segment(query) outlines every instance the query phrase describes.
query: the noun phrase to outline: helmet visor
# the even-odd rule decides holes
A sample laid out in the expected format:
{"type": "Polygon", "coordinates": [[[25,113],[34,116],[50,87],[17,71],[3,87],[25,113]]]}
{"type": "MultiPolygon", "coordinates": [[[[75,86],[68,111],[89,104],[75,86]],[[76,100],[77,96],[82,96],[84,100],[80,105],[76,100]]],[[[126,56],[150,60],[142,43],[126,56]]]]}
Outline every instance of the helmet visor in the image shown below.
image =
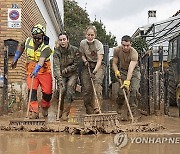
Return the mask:
{"type": "Polygon", "coordinates": [[[43,34],[43,31],[37,27],[33,27],[31,32],[32,32],[33,35],[42,34],[43,34]]]}

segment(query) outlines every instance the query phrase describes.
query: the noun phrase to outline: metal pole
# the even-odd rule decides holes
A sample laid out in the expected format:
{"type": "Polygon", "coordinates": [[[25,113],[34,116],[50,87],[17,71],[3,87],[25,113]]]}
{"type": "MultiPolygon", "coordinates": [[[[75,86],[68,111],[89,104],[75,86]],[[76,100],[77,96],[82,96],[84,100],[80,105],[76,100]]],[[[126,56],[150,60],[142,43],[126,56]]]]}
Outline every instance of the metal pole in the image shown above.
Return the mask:
{"type": "Polygon", "coordinates": [[[103,81],[103,94],[104,98],[108,98],[108,93],[109,79],[109,46],[108,45],[104,45],[104,58],[103,58],[106,65],[105,66],[105,73],[103,81]]]}
{"type": "Polygon", "coordinates": [[[153,93],[154,95],[153,90],[154,92],[153,87],[153,53],[151,52],[150,56],[148,58],[148,94],[147,98],[149,96],[147,107],[147,113],[150,114],[154,113],[154,102],[153,93]]]}
{"type": "Polygon", "coordinates": [[[160,90],[159,85],[159,73],[157,70],[154,74],[154,83],[155,81],[154,85],[154,89],[155,93],[154,94],[154,98],[155,104],[154,105],[155,115],[159,115],[160,113],[159,114],[160,110],[160,99],[159,95],[160,91],[158,90],[160,90]]]}
{"type": "Polygon", "coordinates": [[[169,81],[168,83],[169,74],[167,70],[164,75],[165,79],[164,85],[165,89],[164,96],[165,105],[164,110],[165,115],[168,115],[169,113],[169,102],[168,98],[169,100],[168,95],[168,85],[169,81]]]}
{"type": "Polygon", "coordinates": [[[2,107],[3,111],[4,114],[8,114],[8,47],[7,45],[4,51],[4,78],[3,93],[3,103],[2,107]]]}

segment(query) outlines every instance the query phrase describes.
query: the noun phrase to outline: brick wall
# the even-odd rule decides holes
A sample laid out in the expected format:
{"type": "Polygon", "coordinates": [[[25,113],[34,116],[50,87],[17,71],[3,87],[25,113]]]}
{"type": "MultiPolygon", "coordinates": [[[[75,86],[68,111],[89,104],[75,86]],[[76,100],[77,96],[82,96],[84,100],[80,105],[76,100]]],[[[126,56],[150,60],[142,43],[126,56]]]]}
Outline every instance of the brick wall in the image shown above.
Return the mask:
{"type": "MultiPolygon", "coordinates": [[[[35,0],[15,0],[17,1],[11,0],[0,0],[0,66],[3,71],[4,59],[4,40],[11,39],[18,40],[16,41],[23,42],[27,37],[31,36],[31,29],[35,24],[40,23],[43,25],[47,24],[46,23],[40,11],[35,2],[35,0]],[[18,29],[8,28],[7,18],[8,14],[8,8],[12,8],[12,7],[13,2],[14,3],[18,4],[19,8],[21,8],[21,28],[18,29]]],[[[26,53],[23,53],[23,54],[19,60],[17,66],[17,68],[12,70],[9,66],[8,74],[9,90],[10,91],[12,91],[11,87],[16,90],[15,93],[19,95],[15,96],[20,98],[19,99],[19,100],[23,100],[27,98],[24,97],[27,97],[26,88],[25,78],[26,76],[26,70],[25,66],[26,62],[26,53]]],[[[10,67],[11,61],[12,63],[13,56],[9,56],[8,64],[10,67]]]]}
{"type": "MultiPolygon", "coordinates": [[[[45,22],[37,6],[36,5],[35,0],[16,0],[16,4],[22,9],[22,28],[18,29],[16,29],[8,28],[7,23],[7,10],[12,7],[12,3],[14,3],[14,1],[10,0],[1,0],[0,3],[0,67],[3,68],[3,63],[4,55],[3,57],[4,47],[4,43],[3,41],[7,39],[14,39],[20,42],[24,41],[28,36],[31,36],[31,29],[35,24],[40,23],[44,25],[45,25],[45,22]]],[[[25,66],[26,58],[25,53],[24,53],[18,62],[17,68],[14,70],[9,69],[9,71],[8,78],[10,83],[15,82],[22,82],[22,80],[25,80],[25,66]]],[[[12,61],[13,56],[9,56],[9,66],[12,61]]]]}
{"type": "MultiPolygon", "coordinates": [[[[13,1],[11,0],[1,0],[0,3],[0,66],[3,71],[4,55],[4,40],[11,39],[20,40],[21,38],[21,29],[16,29],[16,33],[15,30],[13,29],[8,28],[7,21],[8,12],[8,8],[11,8],[12,6],[13,1]]],[[[14,75],[14,72],[16,71],[9,70],[9,74],[10,76],[14,75]]],[[[18,4],[20,8],[21,6],[21,0],[17,0],[16,3],[17,4],[18,4]]],[[[9,63],[12,59],[12,57],[9,57],[9,63]]]]}

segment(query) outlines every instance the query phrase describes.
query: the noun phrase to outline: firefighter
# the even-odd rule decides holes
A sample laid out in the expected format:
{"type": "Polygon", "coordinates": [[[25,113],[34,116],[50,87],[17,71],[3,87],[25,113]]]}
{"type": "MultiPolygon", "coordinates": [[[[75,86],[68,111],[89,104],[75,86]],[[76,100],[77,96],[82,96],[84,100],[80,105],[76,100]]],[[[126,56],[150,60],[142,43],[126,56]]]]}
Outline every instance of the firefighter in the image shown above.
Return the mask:
{"type": "Polygon", "coordinates": [[[97,114],[100,112],[96,101],[92,101],[94,100],[93,97],[94,96],[93,91],[92,84],[90,78],[92,78],[94,82],[96,93],[97,91],[97,96],[100,103],[100,107],[101,107],[103,98],[102,97],[102,84],[104,76],[105,71],[105,67],[103,59],[104,52],[103,45],[99,40],[95,39],[97,31],[95,26],[88,26],[86,30],[86,39],[82,40],[80,43],[80,51],[82,55],[82,60],[84,64],[83,67],[84,65],[82,72],[82,76],[83,96],[84,104],[85,106],[87,115],[88,114],[97,114]],[[89,74],[88,67],[90,67],[91,73],[92,74],[89,74]]]}
{"type": "Polygon", "coordinates": [[[114,48],[113,63],[113,69],[115,73],[116,78],[118,79],[122,79],[123,83],[119,89],[117,100],[117,111],[120,115],[122,120],[128,120],[128,114],[127,107],[125,101],[125,99],[123,93],[122,88],[126,88],[125,89],[128,95],[129,92],[130,99],[129,100],[130,106],[132,110],[133,113],[137,112],[137,98],[138,90],[140,86],[140,69],[138,65],[138,54],[136,50],[132,47],[131,46],[131,37],[127,35],[126,35],[122,37],[121,41],[121,45],[114,48]]]}
{"type": "Polygon", "coordinates": [[[22,43],[18,47],[12,62],[11,66],[14,70],[16,67],[18,60],[24,51],[26,52],[27,58],[27,62],[26,66],[27,70],[27,80],[26,78],[28,88],[28,92],[29,94],[32,82],[32,77],[33,79],[32,92],[29,109],[30,113],[29,116],[31,119],[35,119],[39,118],[39,105],[37,99],[37,90],[39,85],[41,86],[42,94],[41,106],[42,110],[42,115],[45,117],[49,116],[48,115],[48,109],[50,106],[50,102],[52,95],[52,76],[50,66],[51,66],[50,61],[50,56],[52,52],[48,44],[49,44],[49,38],[45,35],[46,33],[46,29],[40,24],[38,24],[33,27],[31,31],[33,37],[29,37],[22,43]]]}
{"type": "Polygon", "coordinates": [[[62,120],[67,121],[68,119],[69,114],[72,102],[73,102],[73,98],[75,91],[75,87],[77,82],[78,74],[78,68],[79,64],[80,56],[78,48],[74,46],[69,43],[69,39],[68,35],[64,32],[61,32],[58,37],[58,41],[54,51],[53,58],[53,68],[54,68],[53,72],[54,76],[57,81],[59,89],[62,94],[60,112],[60,119],[62,116],[62,120]]]}

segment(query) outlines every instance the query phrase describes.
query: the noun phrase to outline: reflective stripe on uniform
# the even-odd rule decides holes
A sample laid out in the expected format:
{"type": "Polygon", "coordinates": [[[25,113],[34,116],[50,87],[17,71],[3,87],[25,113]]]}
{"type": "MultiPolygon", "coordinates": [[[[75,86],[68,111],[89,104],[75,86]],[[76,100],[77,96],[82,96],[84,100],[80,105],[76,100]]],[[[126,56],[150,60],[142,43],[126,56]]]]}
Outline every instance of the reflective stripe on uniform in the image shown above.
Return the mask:
{"type": "MultiPolygon", "coordinates": [[[[38,62],[39,61],[39,57],[40,57],[42,51],[46,49],[46,48],[50,46],[44,44],[44,43],[41,44],[39,48],[35,51],[34,50],[34,45],[33,38],[27,38],[25,44],[25,50],[29,59],[33,61],[38,62]]],[[[49,57],[51,56],[47,57],[45,61],[47,61],[51,58],[49,57]]]]}

